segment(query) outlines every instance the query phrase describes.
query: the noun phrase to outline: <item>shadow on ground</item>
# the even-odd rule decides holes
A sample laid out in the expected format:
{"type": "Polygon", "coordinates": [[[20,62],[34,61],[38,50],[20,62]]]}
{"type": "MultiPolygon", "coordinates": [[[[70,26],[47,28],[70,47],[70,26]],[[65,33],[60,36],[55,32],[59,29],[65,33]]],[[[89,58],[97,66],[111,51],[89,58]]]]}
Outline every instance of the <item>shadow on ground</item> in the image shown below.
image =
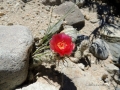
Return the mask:
{"type": "Polygon", "coordinates": [[[76,86],[74,84],[71,79],[64,74],[54,69],[57,67],[54,65],[51,66],[51,68],[47,68],[43,65],[40,65],[38,66],[32,70],[30,72],[33,74],[32,77],[33,75],[32,80],[30,76],[30,80],[28,76],[28,79],[20,86],[18,87],[23,87],[24,84],[24,86],[28,86],[28,85],[37,81],[36,77],[41,77],[45,79],[49,84],[53,85],[51,82],[51,81],[56,82],[60,85],[60,86],[59,90],[77,90],[76,86]]]}
{"type": "Polygon", "coordinates": [[[98,19],[102,20],[101,21],[101,25],[103,25],[104,23],[108,23],[111,24],[109,23],[115,24],[119,23],[118,17],[119,19],[120,17],[120,3],[115,2],[117,1],[111,0],[103,0],[105,1],[101,0],[96,1],[98,0],[86,0],[86,2],[84,6],[83,5],[83,9],[84,7],[88,7],[89,9],[89,11],[93,12],[97,12],[98,16],[98,19]]]}

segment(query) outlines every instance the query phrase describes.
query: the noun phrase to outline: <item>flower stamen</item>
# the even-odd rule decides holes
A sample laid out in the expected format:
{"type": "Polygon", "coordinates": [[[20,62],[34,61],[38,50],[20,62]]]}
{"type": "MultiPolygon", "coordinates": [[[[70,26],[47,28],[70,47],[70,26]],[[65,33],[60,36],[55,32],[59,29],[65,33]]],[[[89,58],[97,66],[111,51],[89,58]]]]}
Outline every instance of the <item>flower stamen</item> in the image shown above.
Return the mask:
{"type": "Polygon", "coordinates": [[[66,49],[64,48],[68,45],[63,41],[58,43],[57,44],[58,48],[62,50],[62,49],[66,49]]]}

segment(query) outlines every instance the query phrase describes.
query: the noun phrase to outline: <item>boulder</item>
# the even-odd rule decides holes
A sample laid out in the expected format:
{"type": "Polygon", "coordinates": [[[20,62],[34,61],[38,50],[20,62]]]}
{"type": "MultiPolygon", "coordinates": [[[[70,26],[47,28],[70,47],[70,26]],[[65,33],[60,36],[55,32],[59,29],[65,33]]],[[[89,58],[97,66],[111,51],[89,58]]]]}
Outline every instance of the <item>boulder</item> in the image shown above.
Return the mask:
{"type": "Polygon", "coordinates": [[[75,28],[80,29],[83,27],[85,22],[84,17],[77,5],[76,5],[72,2],[68,1],[70,2],[66,2],[56,7],[53,11],[55,13],[61,16],[63,16],[70,10],[71,10],[68,14],[66,18],[65,17],[66,24],[71,25],[73,25],[75,28]]]}
{"type": "Polygon", "coordinates": [[[105,40],[109,46],[109,49],[112,56],[112,58],[111,58],[114,62],[119,63],[120,63],[119,61],[120,57],[120,27],[114,24],[106,24],[101,28],[100,32],[101,34],[101,38],[105,40]]]}
{"type": "Polygon", "coordinates": [[[32,48],[33,40],[33,38],[29,29],[23,26],[18,25],[10,26],[2,26],[1,24],[0,29],[0,90],[12,90],[17,86],[21,84],[26,80],[28,72],[29,62],[29,58],[30,52],[32,48]]]}

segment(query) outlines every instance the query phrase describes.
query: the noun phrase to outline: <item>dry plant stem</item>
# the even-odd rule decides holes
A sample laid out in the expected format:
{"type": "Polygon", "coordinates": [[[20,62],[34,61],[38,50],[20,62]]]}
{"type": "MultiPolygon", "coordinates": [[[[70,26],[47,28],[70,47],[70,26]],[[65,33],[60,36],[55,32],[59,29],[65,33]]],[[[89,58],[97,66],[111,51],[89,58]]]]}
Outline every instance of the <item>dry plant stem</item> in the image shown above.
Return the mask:
{"type": "Polygon", "coordinates": [[[73,62],[69,56],[66,57],[69,58],[70,61],[73,62]]]}
{"type": "Polygon", "coordinates": [[[38,53],[44,49],[48,49],[50,47],[48,46],[42,46],[44,47],[39,47],[33,54],[34,56],[37,52],[38,53]]]}
{"type": "Polygon", "coordinates": [[[59,90],[63,90],[64,84],[64,77],[62,71],[64,67],[63,67],[60,72],[61,74],[61,80],[62,78],[61,83],[61,89],[59,90]]]}
{"type": "Polygon", "coordinates": [[[51,38],[52,34],[46,34],[42,39],[40,43],[38,44],[39,48],[46,46],[49,42],[50,38],[51,38]]]}
{"type": "Polygon", "coordinates": [[[64,83],[63,73],[60,74],[62,74],[62,78],[61,87],[63,90],[63,84],[64,86],[63,82],[64,83]]]}
{"type": "Polygon", "coordinates": [[[59,65],[60,59],[59,61],[58,59],[58,67],[59,65]]]}
{"type": "Polygon", "coordinates": [[[112,76],[111,76],[113,80],[117,83],[117,86],[119,84],[120,86],[120,81],[115,79],[115,75],[117,74],[117,71],[114,71],[114,75],[112,76]]]}
{"type": "Polygon", "coordinates": [[[105,67],[105,65],[104,61],[100,60],[97,60],[96,58],[96,64],[100,64],[102,66],[100,67],[105,67]]]}
{"type": "Polygon", "coordinates": [[[43,76],[42,78],[44,78],[50,85],[54,85],[55,86],[52,82],[49,81],[49,79],[43,76]]]}
{"type": "Polygon", "coordinates": [[[50,29],[51,25],[50,27],[50,23],[52,18],[53,7],[51,13],[51,14],[48,27],[47,30],[46,34],[47,33],[48,33],[50,29]]]}
{"type": "Polygon", "coordinates": [[[36,54],[32,57],[39,57],[45,54],[48,54],[46,53],[38,53],[40,54],[36,54]]]}
{"type": "Polygon", "coordinates": [[[63,64],[66,68],[68,65],[67,66],[63,63],[66,63],[63,61],[66,61],[68,63],[65,59],[62,59],[63,64]]]}

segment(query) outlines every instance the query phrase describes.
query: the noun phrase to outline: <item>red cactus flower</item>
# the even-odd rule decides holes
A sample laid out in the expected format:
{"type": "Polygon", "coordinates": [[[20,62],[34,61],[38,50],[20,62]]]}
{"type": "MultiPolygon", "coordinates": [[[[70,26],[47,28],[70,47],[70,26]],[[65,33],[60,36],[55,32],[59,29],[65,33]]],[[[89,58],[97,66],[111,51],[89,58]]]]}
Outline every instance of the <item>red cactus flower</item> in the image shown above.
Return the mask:
{"type": "Polygon", "coordinates": [[[73,44],[72,42],[72,38],[69,36],[63,33],[61,33],[53,35],[51,40],[50,41],[50,47],[54,52],[58,53],[61,57],[65,55],[70,55],[72,52],[75,46],[74,42],[73,44]]]}

